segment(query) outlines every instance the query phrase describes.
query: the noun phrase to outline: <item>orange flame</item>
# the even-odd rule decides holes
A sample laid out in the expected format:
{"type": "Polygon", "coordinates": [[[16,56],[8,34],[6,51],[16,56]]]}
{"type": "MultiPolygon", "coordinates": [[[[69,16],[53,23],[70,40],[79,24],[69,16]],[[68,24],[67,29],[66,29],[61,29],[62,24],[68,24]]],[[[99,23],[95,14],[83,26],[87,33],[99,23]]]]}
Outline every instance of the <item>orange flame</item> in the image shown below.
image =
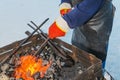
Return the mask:
{"type": "Polygon", "coordinates": [[[39,59],[36,58],[36,57],[29,55],[25,56],[24,56],[20,58],[20,64],[21,62],[20,66],[18,66],[15,70],[15,75],[14,75],[17,79],[22,78],[25,80],[34,80],[32,77],[35,73],[40,72],[40,77],[43,78],[48,68],[50,67],[51,63],[51,62],[45,65],[42,64],[43,62],[41,58],[39,59]]]}

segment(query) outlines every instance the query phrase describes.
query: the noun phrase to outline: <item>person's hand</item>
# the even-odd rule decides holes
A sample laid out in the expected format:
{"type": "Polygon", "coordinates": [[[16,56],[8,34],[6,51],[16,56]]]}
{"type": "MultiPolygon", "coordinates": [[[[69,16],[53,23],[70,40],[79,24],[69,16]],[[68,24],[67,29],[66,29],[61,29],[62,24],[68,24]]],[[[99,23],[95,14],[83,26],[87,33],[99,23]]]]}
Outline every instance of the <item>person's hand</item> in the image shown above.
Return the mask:
{"type": "Polygon", "coordinates": [[[69,29],[69,27],[66,21],[65,21],[61,16],[57,18],[49,28],[48,33],[49,38],[52,39],[58,37],[66,36],[65,35],[66,33],[69,29]]]}
{"type": "Polygon", "coordinates": [[[71,5],[68,3],[62,3],[60,6],[60,12],[61,16],[62,16],[71,11],[71,5]]]}

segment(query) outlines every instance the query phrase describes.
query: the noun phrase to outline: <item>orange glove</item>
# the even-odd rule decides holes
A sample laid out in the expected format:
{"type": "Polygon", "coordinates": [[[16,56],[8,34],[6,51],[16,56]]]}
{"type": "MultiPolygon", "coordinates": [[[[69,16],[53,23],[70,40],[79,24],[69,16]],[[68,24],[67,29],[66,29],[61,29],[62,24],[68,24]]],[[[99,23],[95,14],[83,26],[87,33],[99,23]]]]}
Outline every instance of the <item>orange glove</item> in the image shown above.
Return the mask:
{"type": "Polygon", "coordinates": [[[60,6],[60,12],[61,16],[62,16],[71,11],[71,5],[68,3],[62,3],[60,6]]]}
{"type": "Polygon", "coordinates": [[[49,33],[48,31],[49,38],[53,39],[53,38],[65,36],[66,33],[69,29],[69,27],[67,23],[62,17],[58,17],[55,21],[49,28],[49,33]]]}

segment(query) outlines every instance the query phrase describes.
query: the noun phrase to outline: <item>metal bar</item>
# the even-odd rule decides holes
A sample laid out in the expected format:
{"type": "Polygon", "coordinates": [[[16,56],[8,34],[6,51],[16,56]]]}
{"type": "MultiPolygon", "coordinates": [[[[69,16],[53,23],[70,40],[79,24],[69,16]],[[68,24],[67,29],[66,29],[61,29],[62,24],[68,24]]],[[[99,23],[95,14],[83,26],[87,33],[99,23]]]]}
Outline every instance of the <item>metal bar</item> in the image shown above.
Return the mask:
{"type": "Polygon", "coordinates": [[[39,27],[40,29],[44,23],[45,24],[48,20],[50,18],[48,18],[44,21],[43,21],[41,25],[32,32],[30,36],[27,37],[29,38],[27,38],[21,43],[20,44],[18,47],[19,48],[15,48],[17,49],[12,53],[14,54],[15,53],[21,48],[22,44],[26,43],[33,35],[38,29],[39,31],[39,27]]]}
{"type": "Polygon", "coordinates": [[[34,55],[35,56],[39,53],[41,53],[46,45],[47,45],[47,43],[49,39],[48,37],[44,42],[39,48],[37,51],[34,55]]]}
{"type": "MultiPolygon", "coordinates": [[[[50,40],[48,36],[47,38],[47,35],[40,29],[38,30],[42,33],[40,34],[37,30],[37,33],[45,39],[49,39],[48,42],[48,44],[57,52],[55,53],[59,53],[56,55],[63,57],[61,58],[67,59],[66,56],[65,52],[60,50],[59,51],[59,47],[58,49],[53,42],[52,43],[51,38],[50,40]]],[[[37,29],[38,27],[32,20],[31,22],[37,29]]],[[[35,28],[31,26],[30,26],[34,31],[35,29],[35,28]]]]}
{"type": "MultiPolygon", "coordinates": [[[[48,42],[55,47],[55,49],[61,53],[62,55],[67,56],[65,52],[58,49],[60,48],[56,46],[50,38],[48,42]]],[[[45,34],[40,28],[39,31],[40,31],[42,36],[45,38],[49,37],[46,35],[45,34]]],[[[32,20],[31,22],[37,29],[38,27],[32,20]]]]}
{"type": "Polygon", "coordinates": [[[32,32],[30,36],[27,37],[29,38],[27,38],[22,42],[21,42],[17,48],[12,52],[14,53],[12,53],[6,57],[4,57],[6,58],[2,60],[0,64],[0,66],[5,62],[9,59],[8,58],[12,57],[12,55],[13,55],[20,49],[22,45],[28,41],[37,30],[40,30],[38,29],[44,25],[42,24],[44,24],[50,19],[48,18],[46,19],[45,19],[39,27],[32,32]]]}
{"type": "Polygon", "coordinates": [[[115,80],[111,74],[105,69],[103,69],[103,72],[105,72],[110,76],[111,80],[115,80]]]}
{"type": "MultiPolygon", "coordinates": [[[[63,59],[67,59],[66,56],[67,55],[64,55],[59,51],[56,49],[55,45],[51,44],[49,37],[48,39],[45,34],[44,35],[44,36],[40,33],[37,31],[38,35],[46,40],[46,37],[48,40],[48,44],[54,49],[57,55],[63,58],[63,59]],[[57,53],[58,53],[59,54],[57,54],[57,53]]],[[[33,30],[36,29],[29,24],[28,26],[31,27],[33,30]]]]}

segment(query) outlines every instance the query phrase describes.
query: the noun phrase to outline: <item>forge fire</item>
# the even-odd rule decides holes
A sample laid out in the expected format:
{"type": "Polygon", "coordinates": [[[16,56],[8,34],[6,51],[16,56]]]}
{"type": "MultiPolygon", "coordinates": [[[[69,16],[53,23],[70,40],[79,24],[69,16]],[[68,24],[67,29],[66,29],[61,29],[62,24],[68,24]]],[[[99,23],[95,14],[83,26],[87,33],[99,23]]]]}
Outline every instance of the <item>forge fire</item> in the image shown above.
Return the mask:
{"type": "Polygon", "coordinates": [[[41,58],[39,59],[38,59],[35,57],[31,55],[26,55],[28,56],[23,56],[21,57],[19,62],[20,64],[15,70],[15,76],[17,79],[22,78],[26,80],[35,80],[31,77],[38,72],[41,74],[39,75],[42,79],[44,76],[44,75],[49,67],[50,67],[51,62],[44,64],[42,63],[44,63],[41,58]]]}
{"type": "Polygon", "coordinates": [[[35,56],[34,54],[37,50],[38,45],[37,47],[30,47],[29,49],[27,48],[29,50],[21,49],[20,53],[19,51],[16,56],[12,56],[6,63],[1,66],[0,80],[69,80],[75,77],[72,77],[78,74],[80,74],[86,69],[80,64],[74,64],[74,61],[71,59],[67,59],[67,60],[62,58],[62,57],[56,55],[54,51],[52,50],[50,46],[47,45],[42,52],[42,53],[39,54],[35,56]]]}

